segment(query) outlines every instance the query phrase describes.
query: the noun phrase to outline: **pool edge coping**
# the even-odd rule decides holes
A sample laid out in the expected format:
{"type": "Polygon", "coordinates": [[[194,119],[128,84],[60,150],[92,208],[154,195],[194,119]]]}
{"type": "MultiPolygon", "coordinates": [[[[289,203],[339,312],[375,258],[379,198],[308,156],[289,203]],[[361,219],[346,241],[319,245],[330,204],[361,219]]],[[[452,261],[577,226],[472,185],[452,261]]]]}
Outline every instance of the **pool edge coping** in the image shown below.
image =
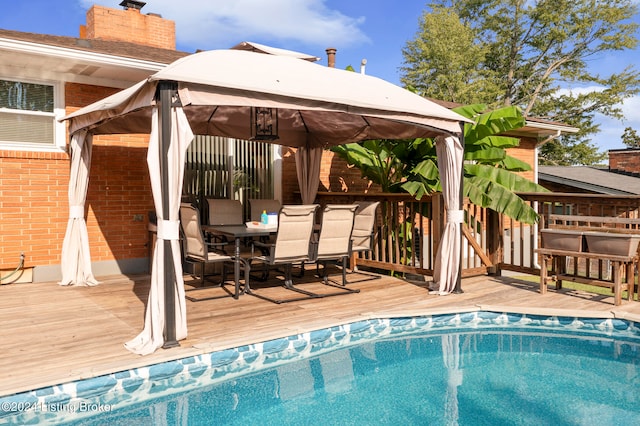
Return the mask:
{"type": "Polygon", "coordinates": [[[359,321],[389,318],[418,317],[454,314],[482,311],[514,314],[587,318],[620,319],[632,322],[640,323],[640,314],[635,314],[623,311],[617,312],[615,310],[597,311],[557,308],[519,307],[491,304],[475,304],[457,307],[451,307],[416,309],[399,309],[395,312],[388,310],[379,312],[375,311],[341,318],[320,328],[311,326],[305,327],[286,325],[265,339],[235,344],[233,343],[218,345],[214,342],[202,342],[187,346],[182,346],[179,353],[171,353],[170,348],[160,359],[156,358],[151,361],[142,356],[134,360],[121,361],[111,364],[106,364],[73,370],[63,382],[59,379],[45,380],[38,388],[14,387],[4,391],[0,390],[0,400],[11,396],[36,390],[99,377],[127,370],[131,370],[192,357],[204,355],[215,352],[287,337],[294,335],[338,326],[359,321]]]}

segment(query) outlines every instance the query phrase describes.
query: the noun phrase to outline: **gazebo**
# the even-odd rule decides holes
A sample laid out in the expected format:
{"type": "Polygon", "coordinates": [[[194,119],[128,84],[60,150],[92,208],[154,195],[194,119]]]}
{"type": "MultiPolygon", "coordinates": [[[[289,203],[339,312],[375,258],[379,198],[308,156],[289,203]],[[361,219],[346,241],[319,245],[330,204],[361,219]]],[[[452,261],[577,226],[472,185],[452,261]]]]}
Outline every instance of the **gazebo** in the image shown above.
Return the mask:
{"type": "Polygon", "coordinates": [[[187,56],[131,87],[68,115],[72,161],[69,189],[69,219],[62,251],[62,285],[97,285],[92,272],[84,211],[91,159],[92,135],[104,134],[150,133],[148,163],[158,224],[158,232],[152,263],[150,291],[143,332],[124,346],[135,353],[148,354],[160,347],[172,347],[187,336],[186,311],[180,254],[178,213],[181,196],[185,151],[195,134],[268,141],[297,148],[296,162],[303,203],[312,203],[317,191],[320,160],[324,147],[372,139],[435,138],[439,168],[447,213],[447,221],[434,268],[434,281],[439,283],[441,293],[451,293],[460,279],[460,225],[463,219],[461,208],[462,127],[468,119],[413,93],[375,77],[323,66],[293,57],[238,50],[213,50],[187,56]]]}

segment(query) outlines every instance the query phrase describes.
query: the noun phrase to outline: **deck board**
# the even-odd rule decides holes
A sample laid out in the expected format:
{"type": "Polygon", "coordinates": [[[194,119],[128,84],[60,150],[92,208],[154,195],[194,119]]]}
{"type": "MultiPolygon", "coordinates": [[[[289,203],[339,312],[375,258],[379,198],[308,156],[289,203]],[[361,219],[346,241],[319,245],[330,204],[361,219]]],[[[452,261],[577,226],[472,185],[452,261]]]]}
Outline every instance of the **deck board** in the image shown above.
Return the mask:
{"type": "MultiPolygon", "coordinates": [[[[128,277],[101,277],[101,285],[94,287],[61,287],[54,283],[17,284],[0,286],[0,322],[3,326],[0,363],[0,396],[204,353],[371,318],[435,314],[476,310],[480,309],[549,315],[617,317],[640,321],[640,302],[623,301],[621,306],[613,306],[613,297],[569,290],[556,291],[551,289],[545,296],[538,293],[538,283],[521,280],[513,277],[476,277],[463,280],[463,293],[444,296],[431,295],[424,286],[389,277],[350,285],[360,289],[360,293],[278,305],[246,295],[237,300],[229,298],[197,302],[187,302],[189,336],[177,348],[163,349],[144,357],[129,353],[122,345],[142,331],[149,276],[128,277]]],[[[317,289],[319,284],[309,283],[302,288],[317,289]]],[[[275,293],[282,289],[275,287],[260,290],[275,293]]],[[[307,271],[306,280],[314,281],[312,271],[307,271]]]]}

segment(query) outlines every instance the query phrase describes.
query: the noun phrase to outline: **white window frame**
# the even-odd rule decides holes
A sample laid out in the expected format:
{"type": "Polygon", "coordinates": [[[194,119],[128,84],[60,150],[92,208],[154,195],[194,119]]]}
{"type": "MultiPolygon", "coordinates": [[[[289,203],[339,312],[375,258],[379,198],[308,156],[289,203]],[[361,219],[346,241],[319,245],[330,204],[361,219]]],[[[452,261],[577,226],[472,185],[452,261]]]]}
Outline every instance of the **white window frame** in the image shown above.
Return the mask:
{"type": "Polygon", "coordinates": [[[39,84],[53,86],[54,98],[54,104],[53,113],[22,111],[16,112],[19,114],[33,114],[51,116],[54,122],[53,144],[49,144],[0,141],[0,150],[43,152],[64,152],[66,148],[66,125],[58,120],[66,115],[65,107],[64,86],[64,82],[60,81],[34,79],[32,78],[24,78],[13,76],[5,76],[0,73],[0,79],[8,81],[12,81],[24,83],[39,84]]]}

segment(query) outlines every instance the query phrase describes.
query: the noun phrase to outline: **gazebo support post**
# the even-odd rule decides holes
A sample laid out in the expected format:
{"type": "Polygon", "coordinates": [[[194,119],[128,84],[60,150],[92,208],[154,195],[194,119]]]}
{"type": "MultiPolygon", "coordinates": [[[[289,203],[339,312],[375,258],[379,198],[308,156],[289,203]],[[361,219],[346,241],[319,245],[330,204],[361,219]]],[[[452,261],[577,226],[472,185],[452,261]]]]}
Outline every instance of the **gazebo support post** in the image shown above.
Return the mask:
{"type": "MultiPolygon", "coordinates": [[[[464,293],[463,292],[461,285],[462,272],[463,266],[464,246],[463,242],[465,237],[462,231],[463,229],[463,222],[458,225],[461,228],[459,229],[460,235],[460,262],[458,271],[456,279],[456,283],[454,288],[453,293],[458,294],[464,293]]],[[[464,208],[464,155],[463,158],[461,168],[460,182],[459,193],[459,204],[458,208],[461,212],[464,208]]],[[[460,142],[464,150],[465,143],[464,138],[464,123],[460,123],[461,127],[460,142]]]]}
{"type": "MultiPolygon", "coordinates": [[[[169,221],[170,207],[168,189],[169,186],[168,165],[168,153],[171,142],[171,115],[172,99],[177,91],[177,86],[175,82],[165,81],[158,82],[157,96],[160,104],[159,124],[160,134],[160,169],[162,180],[162,218],[169,221]]],[[[175,311],[175,276],[174,263],[170,239],[163,240],[164,250],[164,309],[165,315],[164,340],[163,349],[179,346],[176,336],[175,311]]]]}

